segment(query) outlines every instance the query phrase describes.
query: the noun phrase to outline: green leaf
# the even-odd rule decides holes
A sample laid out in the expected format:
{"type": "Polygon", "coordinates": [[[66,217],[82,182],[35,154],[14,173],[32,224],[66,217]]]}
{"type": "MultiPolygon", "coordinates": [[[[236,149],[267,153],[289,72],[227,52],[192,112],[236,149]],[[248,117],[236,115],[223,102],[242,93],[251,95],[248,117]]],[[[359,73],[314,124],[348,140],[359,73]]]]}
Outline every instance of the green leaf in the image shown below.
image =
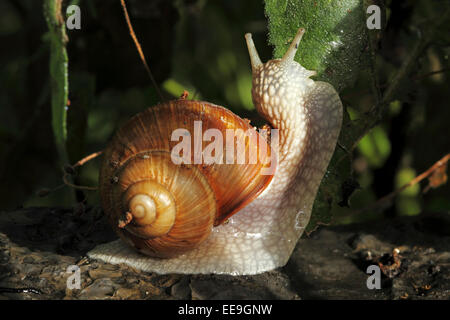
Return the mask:
{"type": "Polygon", "coordinates": [[[389,139],[385,131],[381,126],[377,126],[372,129],[369,133],[362,138],[358,146],[359,151],[364,155],[371,166],[376,168],[380,167],[384,164],[390,153],[391,147],[389,139]]]}
{"type": "Polygon", "coordinates": [[[45,0],[43,6],[44,16],[46,20],[49,31],[50,39],[50,73],[51,95],[52,119],[52,126],[56,145],[60,158],[63,163],[67,162],[66,142],[67,138],[66,116],[69,86],[68,83],[68,58],[66,48],[66,44],[68,40],[65,30],[65,25],[61,10],[61,0],[45,0]]]}
{"type": "Polygon", "coordinates": [[[275,58],[282,57],[299,28],[304,27],[306,31],[303,37],[295,60],[307,69],[319,72],[317,78],[330,83],[339,91],[351,84],[356,78],[361,66],[369,61],[368,51],[365,49],[369,42],[365,8],[361,0],[286,0],[282,1],[276,0],[265,0],[265,8],[269,21],[269,43],[275,46],[274,53],[275,58]]]}

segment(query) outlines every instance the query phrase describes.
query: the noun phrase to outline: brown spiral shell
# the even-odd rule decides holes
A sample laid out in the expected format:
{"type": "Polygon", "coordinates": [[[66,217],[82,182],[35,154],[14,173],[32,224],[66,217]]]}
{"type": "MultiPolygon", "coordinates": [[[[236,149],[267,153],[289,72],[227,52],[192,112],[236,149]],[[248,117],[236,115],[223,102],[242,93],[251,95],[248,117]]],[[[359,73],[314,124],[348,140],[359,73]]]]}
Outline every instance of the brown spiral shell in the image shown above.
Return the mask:
{"type": "MultiPolygon", "coordinates": [[[[100,195],[103,208],[114,229],[121,238],[144,254],[157,257],[171,257],[192,249],[207,238],[213,227],[222,223],[229,217],[257,197],[269,184],[273,176],[261,174],[261,171],[271,165],[271,148],[267,143],[264,147],[267,151],[265,155],[258,154],[258,160],[255,165],[247,162],[243,164],[207,163],[194,164],[194,151],[191,156],[191,164],[175,164],[171,158],[171,151],[180,141],[171,141],[172,131],[182,128],[194,134],[194,121],[201,121],[202,135],[210,128],[218,129],[226,138],[226,129],[255,130],[250,124],[225,108],[205,102],[180,99],[156,105],[134,116],[119,129],[105,150],[100,171],[100,195]]],[[[261,148],[260,144],[255,145],[243,135],[236,134],[236,139],[244,139],[246,155],[254,148],[261,148]]],[[[202,150],[208,144],[202,141],[202,150]]],[[[224,142],[224,157],[226,153],[226,146],[224,142]]]]}

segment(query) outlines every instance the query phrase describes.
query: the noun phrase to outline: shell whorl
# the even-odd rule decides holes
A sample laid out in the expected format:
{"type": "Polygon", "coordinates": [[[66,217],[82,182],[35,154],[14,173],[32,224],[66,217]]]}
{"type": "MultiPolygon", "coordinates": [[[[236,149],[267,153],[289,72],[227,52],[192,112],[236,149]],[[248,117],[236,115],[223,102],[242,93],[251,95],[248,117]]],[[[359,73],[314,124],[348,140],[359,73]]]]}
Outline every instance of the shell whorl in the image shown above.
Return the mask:
{"type": "MultiPolygon", "coordinates": [[[[125,227],[129,231],[135,235],[142,238],[147,239],[164,235],[170,231],[174,224],[177,210],[176,201],[174,197],[169,190],[162,185],[152,180],[143,180],[132,184],[126,191],[124,195],[124,205],[127,209],[127,217],[130,213],[132,221],[136,222],[134,227],[128,223],[125,227]]],[[[127,222],[130,218],[126,218],[127,222]]]]}
{"type": "Polygon", "coordinates": [[[103,205],[111,223],[121,238],[144,254],[160,257],[171,257],[193,248],[206,239],[210,233],[214,224],[217,212],[217,207],[214,193],[205,177],[197,167],[186,165],[181,166],[173,163],[169,153],[163,150],[150,150],[133,154],[125,161],[118,166],[114,172],[117,182],[112,184],[105,181],[102,188],[103,205]]]}

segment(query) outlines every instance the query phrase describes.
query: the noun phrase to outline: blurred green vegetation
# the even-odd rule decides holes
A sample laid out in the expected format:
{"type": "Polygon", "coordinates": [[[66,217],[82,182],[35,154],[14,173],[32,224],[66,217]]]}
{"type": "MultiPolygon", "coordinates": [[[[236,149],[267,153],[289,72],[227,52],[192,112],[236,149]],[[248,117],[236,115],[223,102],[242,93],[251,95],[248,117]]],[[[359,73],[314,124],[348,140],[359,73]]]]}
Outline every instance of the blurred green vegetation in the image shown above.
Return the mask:
{"type": "MultiPolygon", "coordinates": [[[[361,9],[371,1],[342,1],[341,19],[337,22],[328,14],[330,0],[297,2],[308,10],[294,8],[295,1],[266,1],[266,8],[261,0],[225,0],[217,1],[195,0],[156,1],[128,0],[127,5],[133,25],[154,76],[167,97],[178,97],[186,88],[192,97],[223,105],[258,125],[263,123],[254,110],[251,100],[251,70],[243,34],[251,31],[261,57],[265,61],[284,52],[296,28],[303,25],[311,32],[306,34],[298,55],[305,67],[319,70],[319,78],[332,82],[338,89],[347,112],[337,151],[319,193],[320,203],[334,214],[333,223],[346,223],[433,211],[450,212],[450,188],[448,184],[424,193],[425,182],[399,193],[391,207],[354,214],[409,181],[432,165],[450,150],[449,127],[450,122],[449,91],[450,18],[433,30],[433,23],[448,10],[449,2],[424,0],[390,1],[385,2],[386,15],[381,32],[371,31],[361,37],[365,20],[352,27],[356,20],[366,16],[361,9]],[[402,79],[381,115],[375,112],[382,96],[388,89],[414,47],[424,37],[426,41],[412,68],[402,79]],[[353,33],[341,36],[325,29],[345,19],[347,24],[342,30],[352,29],[353,33]],[[359,54],[355,57],[333,50],[332,43],[343,43],[359,54]],[[328,181],[339,181],[329,188],[328,181]],[[316,13],[308,20],[307,12],[316,13]]],[[[10,209],[21,206],[74,206],[76,201],[92,205],[99,205],[97,192],[81,192],[62,187],[44,198],[35,194],[43,188],[53,188],[62,184],[62,167],[65,161],[59,154],[52,127],[52,90],[49,62],[53,37],[44,18],[42,2],[32,0],[0,1],[0,38],[5,45],[0,53],[0,185],[1,209],[10,209]]],[[[103,148],[117,127],[133,115],[159,101],[129,35],[119,1],[81,1],[76,1],[81,8],[81,30],[66,30],[69,79],[66,152],[70,163],[103,148]]],[[[98,182],[98,161],[94,160],[78,170],[73,182],[94,187],[98,182]]],[[[72,2],[63,1],[63,15],[67,6],[72,2]]],[[[316,203],[316,212],[322,208],[316,203]]]]}

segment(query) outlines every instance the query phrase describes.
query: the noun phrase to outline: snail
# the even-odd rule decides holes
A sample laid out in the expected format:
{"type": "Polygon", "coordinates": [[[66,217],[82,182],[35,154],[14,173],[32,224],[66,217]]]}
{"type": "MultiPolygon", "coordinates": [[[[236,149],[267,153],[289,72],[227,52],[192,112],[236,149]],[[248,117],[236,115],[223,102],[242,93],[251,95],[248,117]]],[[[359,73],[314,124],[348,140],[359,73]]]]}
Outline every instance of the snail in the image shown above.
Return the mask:
{"type": "MultiPolygon", "coordinates": [[[[100,176],[100,190],[103,208],[115,230],[122,239],[98,246],[88,253],[89,257],[112,263],[125,263],[142,270],[155,273],[218,274],[247,275],[261,273],[285,265],[309,221],[315,196],[335,148],[342,123],[342,104],[338,94],[329,83],[309,79],[317,73],[306,69],[293,59],[305,30],[300,28],[283,58],[261,63],[250,33],[245,35],[252,68],[252,98],[257,111],[278,133],[278,146],[276,151],[272,142],[266,147],[262,142],[256,149],[266,148],[256,163],[251,165],[227,164],[176,164],[169,150],[179,142],[170,140],[173,128],[192,128],[193,122],[200,120],[203,126],[201,133],[210,128],[223,132],[224,128],[251,129],[249,123],[224,108],[205,102],[182,99],[167,102],[148,109],[135,116],[118,131],[104,153],[100,176]],[[272,164],[276,153],[276,166],[273,174],[262,174],[272,164]]],[[[250,139],[246,150],[254,148],[250,139]]]]}

